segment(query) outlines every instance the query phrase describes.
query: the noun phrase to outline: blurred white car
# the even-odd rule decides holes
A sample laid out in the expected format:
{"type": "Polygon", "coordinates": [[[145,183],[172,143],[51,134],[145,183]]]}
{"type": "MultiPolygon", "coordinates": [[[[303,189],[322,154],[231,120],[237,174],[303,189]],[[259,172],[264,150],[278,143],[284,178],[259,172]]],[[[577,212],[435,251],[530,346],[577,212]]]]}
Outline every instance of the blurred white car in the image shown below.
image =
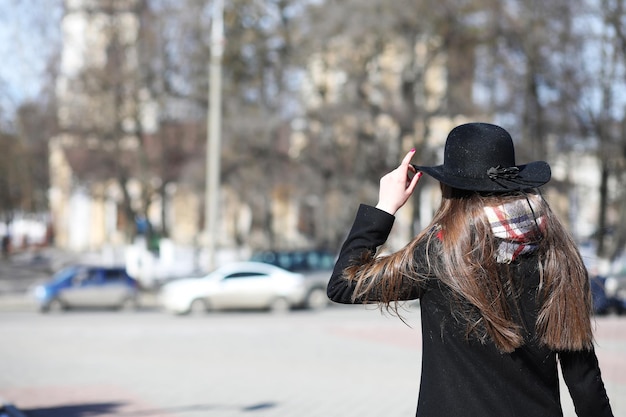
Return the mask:
{"type": "Polygon", "coordinates": [[[211,310],[244,309],[268,309],[274,311],[286,311],[306,304],[307,290],[307,284],[303,274],[294,273],[272,265],[258,262],[239,262],[225,265],[203,277],[179,279],[165,284],[159,292],[159,303],[166,310],[175,314],[187,314],[191,312],[205,312],[211,310]]]}

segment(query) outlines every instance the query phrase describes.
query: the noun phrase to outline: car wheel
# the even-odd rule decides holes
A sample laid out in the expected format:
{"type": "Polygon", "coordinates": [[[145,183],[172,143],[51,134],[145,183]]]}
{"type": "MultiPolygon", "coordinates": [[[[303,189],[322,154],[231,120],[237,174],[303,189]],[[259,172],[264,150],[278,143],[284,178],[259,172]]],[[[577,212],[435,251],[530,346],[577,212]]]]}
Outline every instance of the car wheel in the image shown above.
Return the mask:
{"type": "Polygon", "coordinates": [[[139,308],[139,303],[137,298],[135,297],[129,297],[125,299],[124,299],[122,303],[120,304],[119,309],[125,311],[137,311],[139,308]]]}
{"type": "Polygon", "coordinates": [[[288,312],[291,308],[291,306],[289,302],[286,298],[282,297],[277,297],[271,302],[270,306],[270,310],[272,313],[281,314],[288,312]]]}
{"type": "Polygon", "coordinates": [[[315,288],[310,291],[307,296],[306,301],[306,308],[314,310],[324,309],[328,304],[329,299],[328,298],[325,290],[321,288],[315,288]]]}
{"type": "Polygon", "coordinates": [[[67,306],[57,298],[55,298],[51,300],[46,304],[40,307],[40,311],[45,313],[52,312],[50,313],[60,312],[66,310],[67,310],[67,306]]]}
{"type": "Polygon", "coordinates": [[[189,308],[189,313],[195,315],[204,314],[208,312],[209,308],[208,302],[204,299],[199,298],[194,300],[193,300],[189,308]]]}

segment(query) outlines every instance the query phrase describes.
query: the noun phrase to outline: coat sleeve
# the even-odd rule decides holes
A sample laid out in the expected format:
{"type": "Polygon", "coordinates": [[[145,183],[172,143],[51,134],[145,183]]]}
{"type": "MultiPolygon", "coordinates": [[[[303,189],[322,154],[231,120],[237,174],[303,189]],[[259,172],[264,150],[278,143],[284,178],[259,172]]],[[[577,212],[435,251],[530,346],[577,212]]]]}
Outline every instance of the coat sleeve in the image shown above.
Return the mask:
{"type": "Polygon", "coordinates": [[[601,375],[597,358],[594,349],[578,351],[560,352],[559,357],[563,378],[568,388],[578,417],[613,417],[612,411],[601,375]]]}
{"type": "MultiPolygon", "coordinates": [[[[395,219],[393,215],[368,205],[361,205],[358,210],[352,227],[341,249],[327,288],[328,297],[334,302],[348,304],[379,301],[379,297],[374,294],[368,294],[367,301],[360,299],[353,299],[353,294],[356,284],[344,278],[343,273],[346,268],[358,262],[367,253],[374,254],[381,245],[385,243],[391,231],[395,219]]],[[[414,285],[403,286],[408,291],[400,297],[405,300],[418,298],[413,289],[414,285]]]]}

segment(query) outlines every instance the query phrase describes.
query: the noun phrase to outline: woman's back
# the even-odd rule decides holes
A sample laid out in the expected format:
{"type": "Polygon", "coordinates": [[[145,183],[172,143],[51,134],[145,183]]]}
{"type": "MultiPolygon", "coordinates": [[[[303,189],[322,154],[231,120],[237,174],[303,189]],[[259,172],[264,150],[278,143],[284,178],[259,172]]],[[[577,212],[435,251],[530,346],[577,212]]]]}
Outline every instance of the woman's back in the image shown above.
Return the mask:
{"type": "Polygon", "coordinates": [[[455,295],[437,279],[429,280],[420,299],[423,347],[422,375],[418,409],[418,415],[429,416],[560,416],[559,383],[556,368],[556,354],[548,348],[540,345],[534,326],[539,305],[536,294],[540,279],[537,267],[537,255],[528,255],[514,261],[510,266],[511,272],[517,279],[519,295],[512,319],[520,325],[523,344],[511,353],[502,353],[492,341],[479,339],[476,334],[468,334],[468,327],[464,317],[459,317],[458,311],[465,308],[462,301],[455,301],[455,295]]]}
{"type": "Polygon", "coordinates": [[[453,128],[446,141],[443,164],[438,166],[417,166],[410,164],[414,149],[405,156],[400,166],[381,178],[377,207],[361,205],[349,234],[341,250],[328,286],[328,297],[338,303],[373,303],[397,311],[398,301],[420,299],[422,325],[422,373],[417,414],[422,417],[443,416],[554,417],[561,416],[557,359],[579,416],[608,417],[612,414],[594,351],[590,319],[591,299],[587,274],[575,244],[536,189],[550,180],[550,166],[542,160],[516,166],[512,138],[503,128],[485,123],[471,123],[453,128]],[[422,172],[426,172],[442,183],[442,202],[430,225],[401,250],[386,256],[378,256],[377,249],[386,242],[393,225],[395,212],[405,204],[417,185],[422,172]]]}

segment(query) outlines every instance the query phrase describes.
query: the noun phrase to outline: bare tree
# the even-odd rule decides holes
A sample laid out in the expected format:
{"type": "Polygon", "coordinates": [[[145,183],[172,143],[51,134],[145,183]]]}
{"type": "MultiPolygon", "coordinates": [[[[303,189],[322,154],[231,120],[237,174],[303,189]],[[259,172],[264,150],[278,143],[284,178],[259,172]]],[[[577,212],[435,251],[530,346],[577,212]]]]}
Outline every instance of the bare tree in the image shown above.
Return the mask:
{"type": "Polygon", "coordinates": [[[5,16],[10,23],[5,29],[9,38],[4,40],[7,56],[1,57],[10,61],[4,68],[22,76],[21,82],[0,80],[0,155],[0,219],[9,225],[17,215],[45,217],[48,209],[48,191],[49,185],[48,160],[48,138],[56,132],[55,105],[53,90],[58,64],[59,37],[57,30],[58,20],[61,15],[61,0],[51,0],[45,10],[33,7],[32,1],[14,1],[5,8],[9,15],[5,16]],[[37,45],[36,53],[31,45],[37,45]],[[30,9],[30,13],[23,12],[30,9]]]}
{"type": "Polygon", "coordinates": [[[598,254],[609,259],[614,259],[624,252],[626,245],[626,194],[624,190],[626,183],[626,133],[623,122],[626,106],[619,91],[625,87],[626,51],[626,29],[624,22],[626,11],[623,0],[603,0],[591,7],[591,13],[595,13],[596,22],[602,22],[601,30],[592,41],[600,53],[597,57],[603,65],[589,67],[589,71],[594,73],[589,78],[601,100],[599,104],[586,106],[586,115],[580,118],[587,122],[582,126],[597,139],[596,153],[600,163],[601,174],[600,193],[600,203],[596,238],[598,243],[598,254]],[[610,212],[617,213],[610,218],[610,212]]]}
{"type": "MultiPolygon", "coordinates": [[[[346,194],[371,199],[380,175],[396,164],[403,152],[416,146],[420,163],[430,164],[438,158],[440,143],[433,143],[433,129],[440,120],[499,119],[520,139],[520,159],[535,159],[566,151],[587,137],[602,138],[602,155],[608,155],[606,187],[617,179],[621,160],[615,156],[622,142],[619,105],[611,82],[619,77],[624,58],[616,52],[602,75],[605,89],[589,85],[591,69],[579,53],[590,42],[576,21],[586,12],[579,0],[503,2],[495,0],[454,1],[442,0],[352,0],[313,2],[298,0],[235,0],[226,4],[224,17],[226,33],[223,82],[222,182],[252,213],[251,227],[236,237],[239,244],[250,243],[250,234],[263,236],[253,244],[272,248],[291,244],[280,240],[273,206],[277,200],[288,200],[301,207],[300,232],[312,244],[336,247],[343,237],[344,224],[353,213],[341,200],[346,194]],[[584,99],[602,91],[612,111],[586,108],[584,99]]],[[[124,196],[126,218],[145,214],[154,200],[166,201],[166,184],[181,181],[204,193],[203,161],[208,87],[207,69],[210,53],[210,2],[201,0],[112,2],[105,0],[97,11],[107,16],[105,31],[108,41],[106,65],[88,67],[70,83],[91,95],[90,106],[99,108],[96,118],[81,118],[66,129],[82,136],[85,150],[97,155],[83,181],[114,175],[124,191],[132,178],[141,182],[141,197],[124,196]],[[125,38],[125,18],[130,12],[140,22],[132,43],[125,38]],[[151,107],[157,116],[153,127],[145,124],[145,109],[151,107]]],[[[612,25],[614,51],[619,51],[621,2],[606,0],[604,22],[612,25]]],[[[567,194],[568,183],[558,183],[561,192],[567,194]]],[[[618,206],[608,200],[603,207],[618,206]]]]}
{"type": "Polygon", "coordinates": [[[84,10],[100,23],[104,61],[89,62],[65,83],[69,88],[64,95],[61,121],[63,131],[79,138],[66,151],[72,155],[79,181],[86,184],[114,179],[121,193],[121,206],[127,237],[132,238],[136,233],[135,220],[139,218],[148,219],[151,205],[158,200],[162,203],[161,231],[149,228],[148,233],[168,234],[166,215],[168,198],[165,191],[169,183],[178,179],[182,164],[197,157],[202,133],[197,130],[202,120],[193,122],[186,113],[187,119],[176,120],[174,98],[168,88],[177,74],[173,74],[173,59],[163,16],[153,11],[148,0],[118,1],[104,0],[94,4],[93,9],[84,10]],[[139,183],[137,194],[131,191],[135,183],[139,183]]]}
{"type": "Polygon", "coordinates": [[[48,208],[47,194],[49,186],[48,178],[48,160],[47,138],[54,132],[55,124],[49,108],[43,108],[39,105],[34,103],[20,105],[16,122],[17,128],[14,132],[0,132],[0,139],[0,202],[0,218],[9,226],[17,214],[45,214],[48,208]]]}

